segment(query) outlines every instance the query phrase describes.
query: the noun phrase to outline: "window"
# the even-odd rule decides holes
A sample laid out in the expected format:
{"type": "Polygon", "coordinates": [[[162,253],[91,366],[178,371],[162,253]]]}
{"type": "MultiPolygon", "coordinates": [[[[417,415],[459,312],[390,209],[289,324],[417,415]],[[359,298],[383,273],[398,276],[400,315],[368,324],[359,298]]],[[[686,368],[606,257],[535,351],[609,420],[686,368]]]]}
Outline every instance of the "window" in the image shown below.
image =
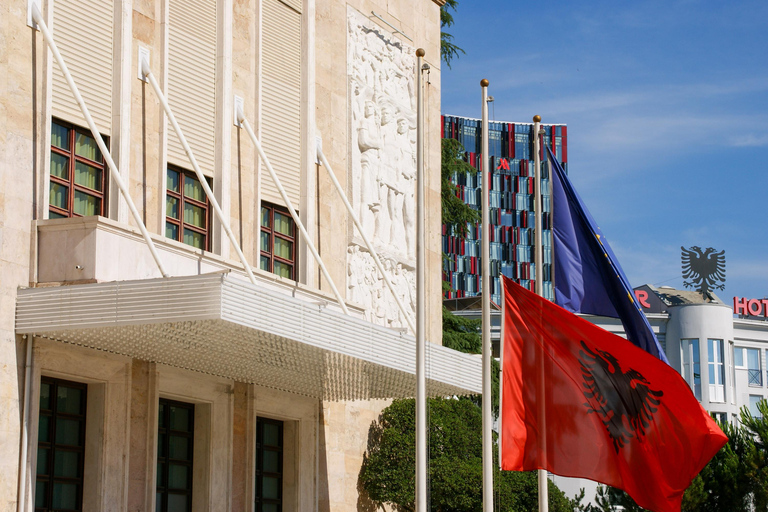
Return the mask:
{"type": "Polygon", "coordinates": [[[282,512],[283,487],[283,450],[284,430],[282,421],[258,417],[257,422],[256,471],[256,512],[282,512]]]}
{"type": "Polygon", "coordinates": [[[727,414],[722,412],[712,412],[711,415],[715,420],[721,424],[725,424],[727,421],[727,414]]]}
{"type": "Polygon", "coordinates": [[[762,385],[761,359],[760,354],[760,350],[756,348],[746,348],[747,361],[748,383],[751,386],[761,387],[762,385]]]}
{"type": "Polygon", "coordinates": [[[734,347],[734,367],[737,369],[745,369],[746,367],[744,360],[744,351],[747,350],[743,347],[734,347]]]}
{"type": "Polygon", "coordinates": [[[760,349],[756,348],[734,347],[734,365],[735,369],[747,370],[748,385],[759,387],[763,386],[761,367],[761,358],[760,349]]]}
{"type": "Polygon", "coordinates": [[[758,403],[763,400],[766,400],[762,396],[758,395],[749,395],[749,410],[753,417],[758,418],[762,418],[762,414],[760,412],[758,408],[758,403]]]}
{"type": "Polygon", "coordinates": [[[724,386],[725,376],[723,360],[723,340],[715,339],[708,339],[708,359],[709,381],[709,400],[712,402],[725,402],[724,386]]]}
{"type": "Polygon", "coordinates": [[[193,456],[194,426],[194,405],[160,398],[158,417],[158,435],[156,493],[156,512],[190,512],[192,507],[193,456]]]}
{"type": "Polygon", "coordinates": [[[199,249],[210,250],[210,236],[209,205],[202,185],[194,173],[177,169],[168,168],[167,172],[166,197],[166,237],[186,244],[199,249]]]}
{"type": "Polygon", "coordinates": [[[60,510],[81,511],[82,507],[87,385],[63,380],[43,377],[40,386],[37,470],[35,492],[35,511],[60,510]]]}
{"type": "Polygon", "coordinates": [[[699,339],[681,339],[682,362],[682,366],[683,377],[691,388],[697,400],[701,401],[701,373],[700,364],[699,339]]]}
{"type": "Polygon", "coordinates": [[[283,277],[296,280],[296,227],[287,209],[270,204],[262,203],[262,210],[260,243],[261,249],[260,268],[274,273],[283,277]]]}
{"type": "Polygon", "coordinates": [[[105,191],[106,178],[104,160],[95,140],[87,130],[54,120],[51,127],[51,140],[49,194],[49,218],[63,218],[77,216],[104,215],[106,198],[105,191]]]}

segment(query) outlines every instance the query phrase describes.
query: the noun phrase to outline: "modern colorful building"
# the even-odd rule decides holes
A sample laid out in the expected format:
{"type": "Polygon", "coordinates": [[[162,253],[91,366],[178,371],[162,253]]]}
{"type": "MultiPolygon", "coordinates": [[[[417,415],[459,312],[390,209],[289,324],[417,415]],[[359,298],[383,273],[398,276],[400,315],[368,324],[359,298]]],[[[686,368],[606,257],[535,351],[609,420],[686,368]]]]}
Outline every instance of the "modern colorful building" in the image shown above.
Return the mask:
{"type": "MultiPolygon", "coordinates": [[[[538,275],[534,262],[534,211],[533,196],[535,171],[534,164],[534,125],[530,123],[495,122],[489,122],[489,141],[491,188],[489,201],[491,222],[490,241],[492,300],[498,304],[501,299],[500,274],[514,279],[523,286],[532,290],[538,275]]],[[[445,294],[446,299],[476,296],[481,293],[481,269],[480,222],[470,225],[466,239],[460,240],[453,227],[443,226],[443,251],[446,256],[443,263],[443,277],[453,289],[445,294]]],[[[466,149],[466,161],[479,172],[473,175],[454,175],[452,179],[457,186],[459,196],[473,208],[480,210],[482,165],[480,120],[464,117],[442,116],[442,137],[457,139],[466,149]]],[[[542,163],[543,255],[542,277],[544,293],[547,298],[553,299],[551,232],[552,224],[550,204],[548,165],[542,163]]],[[[550,146],[567,171],[567,126],[556,124],[542,124],[541,147],[550,146]]]]}

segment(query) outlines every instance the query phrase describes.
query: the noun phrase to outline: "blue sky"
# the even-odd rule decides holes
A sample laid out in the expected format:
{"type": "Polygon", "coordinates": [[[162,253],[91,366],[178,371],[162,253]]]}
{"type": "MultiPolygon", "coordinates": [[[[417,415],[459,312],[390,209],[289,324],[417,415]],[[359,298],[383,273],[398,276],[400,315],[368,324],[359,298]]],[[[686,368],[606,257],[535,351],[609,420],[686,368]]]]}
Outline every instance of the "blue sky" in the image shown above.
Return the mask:
{"type": "Polygon", "coordinates": [[[490,113],[495,120],[529,122],[534,114],[542,115],[542,121],[568,124],[569,176],[613,247],[633,287],[646,283],[683,288],[679,247],[696,245],[726,251],[726,288],[716,293],[730,305],[733,295],[760,298],[768,295],[768,1],[753,1],[522,2],[506,0],[460,0],[454,25],[447,30],[467,53],[442,69],[442,113],[480,118],[480,78],[490,79],[489,94],[495,97],[490,113]]]}

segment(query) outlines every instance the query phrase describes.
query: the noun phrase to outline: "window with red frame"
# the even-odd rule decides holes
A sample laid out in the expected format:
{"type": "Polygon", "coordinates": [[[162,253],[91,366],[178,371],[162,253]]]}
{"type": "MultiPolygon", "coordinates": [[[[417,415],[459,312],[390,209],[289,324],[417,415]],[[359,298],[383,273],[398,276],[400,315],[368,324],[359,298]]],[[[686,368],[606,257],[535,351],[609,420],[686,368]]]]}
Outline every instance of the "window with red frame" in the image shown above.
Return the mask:
{"type": "Polygon", "coordinates": [[[199,249],[210,250],[210,208],[202,185],[194,173],[175,168],[168,167],[167,172],[166,195],[166,237],[186,244],[199,249]]]}
{"type": "Polygon", "coordinates": [[[261,215],[261,224],[260,245],[261,249],[260,268],[286,278],[296,280],[296,226],[286,208],[262,202],[261,215]]]}
{"type": "Polygon", "coordinates": [[[106,175],[103,157],[90,131],[53,119],[51,129],[50,174],[49,185],[49,218],[62,218],[80,216],[104,215],[106,210],[106,175]]]}

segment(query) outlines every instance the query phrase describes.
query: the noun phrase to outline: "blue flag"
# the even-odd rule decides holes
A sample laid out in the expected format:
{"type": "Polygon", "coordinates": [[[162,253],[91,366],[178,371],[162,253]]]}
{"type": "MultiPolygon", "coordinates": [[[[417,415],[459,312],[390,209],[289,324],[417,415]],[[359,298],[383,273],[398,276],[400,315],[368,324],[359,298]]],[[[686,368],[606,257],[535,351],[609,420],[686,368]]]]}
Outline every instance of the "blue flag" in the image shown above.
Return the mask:
{"type": "Polygon", "coordinates": [[[548,155],[552,165],[553,240],[555,267],[555,303],[571,312],[617,318],[621,320],[628,340],[663,361],[668,361],[646,317],[642,312],[628,281],[606,239],[571,184],[559,162],[547,146],[548,155]]]}

